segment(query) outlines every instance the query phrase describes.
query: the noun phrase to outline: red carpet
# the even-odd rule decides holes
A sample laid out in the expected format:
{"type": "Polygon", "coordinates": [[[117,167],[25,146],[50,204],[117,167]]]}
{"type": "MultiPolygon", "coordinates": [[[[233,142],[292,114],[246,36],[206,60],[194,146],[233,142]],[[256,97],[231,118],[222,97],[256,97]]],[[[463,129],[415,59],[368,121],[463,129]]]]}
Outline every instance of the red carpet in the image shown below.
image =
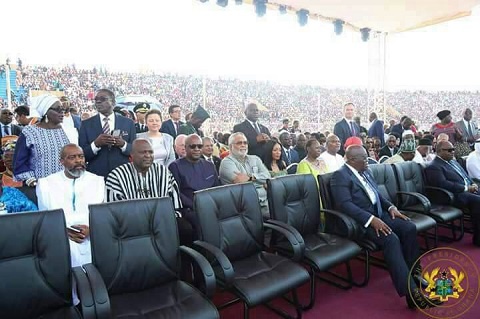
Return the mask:
{"type": "MultiPolygon", "coordinates": [[[[418,310],[411,310],[407,308],[405,298],[401,298],[397,295],[387,271],[377,267],[372,267],[370,282],[366,288],[355,288],[345,291],[317,280],[317,295],[315,307],[303,313],[303,318],[348,319],[409,319],[432,318],[418,310]]],[[[439,242],[440,247],[451,247],[459,250],[468,255],[476,265],[480,265],[480,248],[471,245],[471,234],[466,234],[462,241],[450,244],[439,242]]],[[[240,303],[220,311],[221,317],[226,319],[243,318],[243,307],[240,303]]],[[[250,318],[257,318],[266,319],[279,317],[264,307],[260,306],[252,310],[250,318]]],[[[480,318],[480,297],[471,309],[458,318],[465,319],[475,319],[480,318]]],[[[354,274],[358,282],[362,277],[363,265],[361,261],[353,261],[354,274]]],[[[294,309],[282,299],[273,301],[273,305],[279,305],[282,309],[286,309],[289,313],[294,314],[294,309]]],[[[299,290],[300,300],[306,303],[308,299],[308,286],[306,285],[299,290]]],[[[218,306],[226,297],[223,293],[213,299],[218,306]]],[[[469,278],[470,285],[474,282],[478,283],[478,278],[469,278]]],[[[447,317],[438,315],[442,319],[447,317]]]]}

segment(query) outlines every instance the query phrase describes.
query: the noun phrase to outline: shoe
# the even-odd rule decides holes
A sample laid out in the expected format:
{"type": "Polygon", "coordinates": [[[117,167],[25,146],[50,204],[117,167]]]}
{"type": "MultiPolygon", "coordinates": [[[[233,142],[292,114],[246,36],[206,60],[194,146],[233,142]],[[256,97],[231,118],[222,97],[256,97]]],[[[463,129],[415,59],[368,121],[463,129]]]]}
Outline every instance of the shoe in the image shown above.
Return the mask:
{"type": "Polygon", "coordinates": [[[439,299],[433,299],[429,298],[424,295],[417,289],[415,289],[411,294],[409,293],[406,297],[407,304],[410,309],[414,309],[418,308],[421,309],[425,309],[439,306],[443,304],[439,299]]]}

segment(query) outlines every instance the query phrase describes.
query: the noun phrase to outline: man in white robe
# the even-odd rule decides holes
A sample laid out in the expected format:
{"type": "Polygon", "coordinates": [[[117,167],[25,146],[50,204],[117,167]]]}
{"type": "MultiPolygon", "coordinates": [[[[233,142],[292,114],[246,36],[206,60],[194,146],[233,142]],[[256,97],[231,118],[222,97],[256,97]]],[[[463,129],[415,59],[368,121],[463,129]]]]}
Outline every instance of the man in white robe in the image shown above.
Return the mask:
{"type": "Polygon", "coordinates": [[[326,151],[321,154],[319,158],[324,160],[326,164],[328,174],[337,170],[345,164],[344,160],[342,156],[338,154],[339,149],[340,151],[341,142],[339,138],[334,134],[330,134],[327,138],[326,144],[327,148],[326,151]]]}
{"type": "Polygon", "coordinates": [[[63,209],[65,214],[66,223],[70,246],[72,267],[80,266],[84,264],[91,263],[91,251],[89,237],[89,214],[88,205],[93,204],[102,203],[104,199],[105,189],[104,178],[86,171],[85,159],[82,149],[74,144],[69,144],[63,147],[60,156],[60,162],[64,166],[64,170],[46,177],[39,179],[36,189],[39,210],[63,209]]]}

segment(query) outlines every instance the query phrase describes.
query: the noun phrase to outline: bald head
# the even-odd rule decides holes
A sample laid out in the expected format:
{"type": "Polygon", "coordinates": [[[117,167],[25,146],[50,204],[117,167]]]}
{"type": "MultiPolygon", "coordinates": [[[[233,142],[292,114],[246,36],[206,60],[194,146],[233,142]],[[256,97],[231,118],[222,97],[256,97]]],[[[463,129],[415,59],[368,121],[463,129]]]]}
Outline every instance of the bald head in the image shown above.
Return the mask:
{"type": "Polygon", "coordinates": [[[78,146],[78,145],[72,143],[65,145],[61,150],[60,154],[60,158],[63,159],[70,153],[73,152],[77,152],[83,154],[83,149],[78,146]]]}
{"type": "Polygon", "coordinates": [[[367,155],[366,151],[364,147],[360,145],[350,145],[346,150],[345,155],[346,159],[346,163],[354,168],[358,171],[361,172],[365,171],[368,167],[367,155]]]}

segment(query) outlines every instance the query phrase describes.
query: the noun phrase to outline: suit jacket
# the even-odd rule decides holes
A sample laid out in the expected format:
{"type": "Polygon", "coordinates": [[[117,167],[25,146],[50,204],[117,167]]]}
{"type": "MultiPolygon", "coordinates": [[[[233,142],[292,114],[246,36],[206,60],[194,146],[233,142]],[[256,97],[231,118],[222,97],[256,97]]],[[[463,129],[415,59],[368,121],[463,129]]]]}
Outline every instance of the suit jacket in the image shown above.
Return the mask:
{"type": "Polygon", "coordinates": [[[360,136],[360,127],[354,122],[353,124],[355,128],[355,135],[352,135],[351,129],[349,123],[344,119],[342,119],[342,120],[336,123],[334,127],[334,134],[340,139],[341,145],[340,149],[338,153],[342,155],[344,155],[344,146],[345,142],[349,137],[354,136],[360,136]]]}
{"type": "Polygon", "coordinates": [[[106,177],[110,171],[119,166],[128,163],[132,144],[136,137],[136,132],[134,123],[131,119],[115,114],[115,125],[114,129],[122,130],[123,139],[128,143],[124,153],[119,147],[110,147],[104,146],[94,155],[91,145],[94,140],[103,132],[98,113],[97,115],[83,121],[79,135],[79,146],[83,149],[87,166],[87,170],[97,175],[106,177]]]}
{"type": "Polygon", "coordinates": [[[478,128],[474,121],[470,121],[470,123],[472,127],[472,137],[469,133],[467,127],[466,127],[464,122],[463,119],[455,123],[457,127],[461,132],[466,141],[469,138],[473,139],[473,142],[472,140],[468,143],[472,145],[474,141],[475,136],[478,134],[478,128]]]}
{"type": "Polygon", "coordinates": [[[376,138],[380,139],[382,147],[384,144],[385,146],[384,135],[384,130],[383,125],[384,125],[383,121],[381,121],[377,119],[375,119],[372,123],[368,131],[368,136],[371,137],[378,137],[376,138]]]}
{"type": "MultiPolygon", "coordinates": [[[[22,131],[22,127],[19,126],[15,124],[11,123],[10,126],[10,135],[12,135],[19,136],[22,131]]],[[[0,124],[0,140],[4,135],[3,128],[3,124],[0,124]]]]}
{"type": "MultiPolygon", "coordinates": [[[[219,172],[219,171],[221,160],[220,158],[214,155],[210,156],[212,157],[213,163],[216,169],[217,173],[219,172]]],[[[203,158],[206,160],[207,160],[204,156],[203,158]]]]}
{"type": "MultiPolygon", "coordinates": [[[[245,121],[234,126],[233,131],[236,132],[242,132],[246,137],[249,143],[248,148],[248,155],[255,155],[261,158],[263,158],[264,149],[265,143],[257,143],[256,137],[258,136],[257,131],[253,127],[247,119],[245,121]]],[[[271,136],[270,132],[269,132],[268,128],[257,122],[261,133],[268,134],[266,135],[271,136]]]]}
{"type": "MultiPolygon", "coordinates": [[[[281,158],[285,163],[288,166],[293,163],[299,163],[300,161],[299,155],[297,151],[295,149],[291,148],[290,151],[290,159],[289,161],[286,153],[283,147],[282,146],[281,152],[282,150],[281,158]]],[[[295,174],[297,169],[297,167],[295,166],[288,169],[288,174],[295,174]]]]}
{"type": "Polygon", "coordinates": [[[81,127],[81,123],[82,123],[80,116],[72,114],[69,115],[73,118],[72,119],[74,124],[74,126],[77,130],[79,132],[81,127]]]}
{"type": "Polygon", "coordinates": [[[148,130],[147,126],[145,125],[147,124],[144,124],[144,128],[142,129],[140,125],[140,123],[135,123],[135,127],[136,131],[137,134],[147,132],[148,130]]]}
{"type": "MultiPolygon", "coordinates": [[[[175,139],[178,134],[177,133],[175,129],[173,121],[170,119],[163,122],[161,127],[160,132],[165,133],[170,135],[175,139]]],[[[186,123],[179,121],[179,126],[186,123]]]]}
{"type": "MultiPolygon", "coordinates": [[[[426,181],[427,185],[438,187],[441,187],[455,194],[464,193],[465,191],[465,183],[463,177],[454,170],[447,162],[436,156],[434,160],[426,167],[425,171],[426,181]]],[[[469,174],[462,169],[459,163],[456,167],[464,171],[465,177],[469,174]]]]}
{"type": "MultiPolygon", "coordinates": [[[[394,156],[392,155],[388,146],[389,145],[386,145],[381,148],[379,153],[378,156],[380,159],[382,156],[386,156],[390,157],[394,156]]],[[[398,147],[394,147],[394,155],[398,153],[398,147]]]]}
{"type": "Polygon", "coordinates": [[[381,195],[373,178],[367,170],[365,173],[371,185],[374,188],[378,195],[377,205],[373,205],[364,186],[347,166],[343,165],[340,169],[334,172],[331,179],[331,183],[332,195],[334,199],[337,210],[348,215],[360,224],[362,229],[366,229],[364,226],[372,215],[378,217],[378,210],[381,209],[384,214],[388,214],[387,211],[392,204],[381,195]],[[380,203],[381,207],[376,206],[380,203]]]}

